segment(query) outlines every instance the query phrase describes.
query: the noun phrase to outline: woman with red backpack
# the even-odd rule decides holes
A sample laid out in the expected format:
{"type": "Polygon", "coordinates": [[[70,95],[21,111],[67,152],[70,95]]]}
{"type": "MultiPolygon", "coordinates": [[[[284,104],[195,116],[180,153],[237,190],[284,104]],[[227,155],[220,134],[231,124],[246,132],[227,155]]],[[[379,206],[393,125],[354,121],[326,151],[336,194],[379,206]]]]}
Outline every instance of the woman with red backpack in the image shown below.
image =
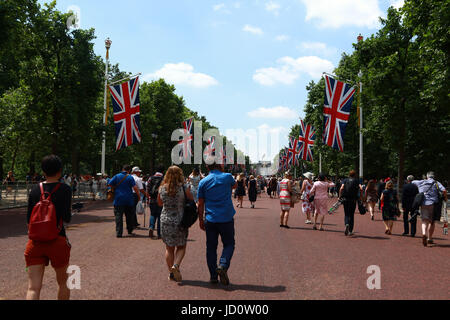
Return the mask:
{"type": "Polygon", "coordinates": [[[72,195],[71,188],[64,183],[60,183],[62,168],[62,163],[59,157],[53,155],[45,157],[42,161],[42,169],[46,177],[46,181],[34,187],[29,196],[27,219],[29,240],[24,253],[25,257],[28,276],[28,283],[27,300],[39,300],[40,296],[45,268],[50,263],[55,270],[58,286],[58,300],[68,300],[70,297],[70,291],[66,284],[68,276],[67,271],[69,264],[71,246],[67,238],[64,227],[63,222],[69,223],[71,219],[71,199],[72,195]]]}

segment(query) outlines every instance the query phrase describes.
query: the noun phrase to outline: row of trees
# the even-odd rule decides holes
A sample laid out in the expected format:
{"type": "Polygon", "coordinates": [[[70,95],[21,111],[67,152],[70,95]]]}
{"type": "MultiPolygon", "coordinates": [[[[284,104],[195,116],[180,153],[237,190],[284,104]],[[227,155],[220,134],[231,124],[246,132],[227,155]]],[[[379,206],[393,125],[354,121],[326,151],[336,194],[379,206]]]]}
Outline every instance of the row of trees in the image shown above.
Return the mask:
{"type": "MultiPolygon", "coordinates": [[[[56,10],[56,1],[42,7],[37,0],[3,0],[0,9],[0,95],[0,177],[5,177],[5,171],[13,170],[19,178],[24,178],[26,174],[40,171],[40,159],[49,153],[58,154],[65,164],[65,173],[94,174],[100,171],[102,132],[106,132],[106,145],[107,173],[112,174],[118,171],[124,163],[138,165],[148,174],[157,165],[169,166],[171,162],[170,153],[175,143],[171,142],[171,131],[181,127],[182,121],[192,116],[202,121],[204,131],[213,127],[208,121],[187,107],[183,98],[175,94],[175,87],[162,80],[142,84],[140,88],[142,143],[117,152],[115,150],[115,133],[113,120],[105,127],[103,123],[103,90],[105,63],[102,58],[94,53],[93,41],[96,37],[94,29],[84,30],[68,30],[67,22],[71,15],[56,10]]],[[[110,81],[118,80],[131,75],[115,65],[110,67],[110,81]]],[[[185,166],[186,171],[192,170],[192,166],[185,166]]]]}
{"type": "MultiPolygon", "coordinates": [[[[391,7],[388,11],[387,19],[381,19],[382,27],[377,33],[364,40],[354,44],[355,51],[351,54],[343,54],[338,67],[334,72],[338,79],[355,84],[362,81],[363,87],[361,98],[364,115],[364,178],[396,177],[402,183],[406,175],[413,174],[418,177],[433,169],[441,179],[448,179],[450,175],[450,101],[449,97],[450,15],[450,1],[406,0],[403,8],[397,10],[391,7]],[[358,78],[358,72],[362,71],[362,79],[358,78]]],[[[323,134],[323,110],[325,90],[325,82],[323,78],[318,82],[312,82],[307,86],[308,96],[305,108],[306,122],[314,125],[317,131],[317,139],[315,147],[315,163],[300,164],[317,173],[319,169],[319,152],[322,156],[323,171],[335,176],[344,176],[352,169],[359,170],[359,130],[357,112],[357,99],[355,99],[345,137],[345,150],[342,154],[324,145],[321,138],[323,134]]],[[[295,125],[290,132],[292,136],[298,135],[299,127],[295,125]]]]}

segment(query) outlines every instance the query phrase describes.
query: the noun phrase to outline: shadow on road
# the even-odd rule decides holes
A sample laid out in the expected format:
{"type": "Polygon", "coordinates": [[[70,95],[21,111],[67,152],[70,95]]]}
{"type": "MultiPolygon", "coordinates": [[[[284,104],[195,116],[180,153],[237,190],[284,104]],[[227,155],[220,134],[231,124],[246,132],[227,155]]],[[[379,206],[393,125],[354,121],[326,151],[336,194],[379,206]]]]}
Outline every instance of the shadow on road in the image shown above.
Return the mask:
{"type": "Polygon", "coordinates": [[[190,280],[183,280],[179,286],[186,286],[201,287],[209,289],[221,290],[230,291],[249,291],[267,293],[277,293],[286,291],[286,286],[279,286],[271,287],[258,285],[242,284],[232,284],[232,283],[228,286],[223,286],[219,284],[211,284],[210,282],[190,280]]]}
{"type": "MultiPolygon", "coordinates": [[[[0,217],[0,239],[15,237],[26,236],[28,233],[26,221],[27,208],[22,208],[20,209],[6,210],[1,212],[0,217]]],[[[84,224],[99,223],[111,222],[115,219],[111,209],[111,216],[96,215],[97,212],[107,209],[110,204],[103,202],[99,202],[96,204],[88,204],[83,211],[72,216],[72,222],[65,227],[69,230],[77,228],[84,224]]]]}

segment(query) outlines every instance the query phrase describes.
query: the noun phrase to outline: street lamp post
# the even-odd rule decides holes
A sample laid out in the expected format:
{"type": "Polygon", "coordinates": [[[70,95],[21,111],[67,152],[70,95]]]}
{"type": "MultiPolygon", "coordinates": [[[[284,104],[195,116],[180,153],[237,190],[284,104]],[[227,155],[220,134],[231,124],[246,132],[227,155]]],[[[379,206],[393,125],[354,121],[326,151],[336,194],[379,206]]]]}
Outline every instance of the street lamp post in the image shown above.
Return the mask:
{"type": "MultiPolygon", "coordinates": [[[[107,111],[107,92],[108,80],[109,74],[108,76],[109,54],[109,50],[111,46],[112,42],[108,37],[105,41],[106,55],[105,79],[104,103],[104,117],[103,122],[106,127],[107,111]]],[[[104,176],[106,173],[105,167],[106,141],[106,135],[105,131],[103,131],[102,152],[101,167],[101,171],[104,176]]]]}

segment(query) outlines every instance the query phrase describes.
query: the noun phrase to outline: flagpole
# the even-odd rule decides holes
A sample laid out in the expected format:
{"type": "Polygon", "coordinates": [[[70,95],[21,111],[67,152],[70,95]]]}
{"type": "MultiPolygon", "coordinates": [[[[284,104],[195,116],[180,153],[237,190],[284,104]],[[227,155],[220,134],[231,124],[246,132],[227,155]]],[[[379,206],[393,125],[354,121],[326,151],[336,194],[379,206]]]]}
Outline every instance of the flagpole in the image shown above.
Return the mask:
{"type": "MultiPolygon", "coordinates": [[[[359,116],[360,138],[360,179],[364,179],[363,156],[363,110],[361,101],[362,89],[362,78],[363,74],[361,69],[358,75],[360,82],[359,80],[359,85],[358,106],[359,116]]],[[[364,38],[360,33],[357,39],[358,43],[363,42],[364,38]]]]}
{"type": "MultiPolygon", "coordinates": [[[[104,117],[103,122],[106,127],[107,111],[107,93],[108,79],[108,75],[109,69],[108,71],[109,63],[109,50],[111,46],[112,42],[108,37],[105,41],[106,55],[105,79],[104,103],[104,117]]],[[[101,167],[101,171],[104,176],[106,173],[105,167],[106,141],[106,135],[105,131],[103,131],[102,152],[101,167]]]]}
{"type": "MultiPolygon", "coordinates": [[[[359,85],[359,99],[358,97],[359,103],[359,116],[360,136],[360,178],[362,179],[364,178],[363,157],[363,129],[363,110],[361,102],[362,88],[362,82],[360,82],[359,85]]],[[[362,74],[361,70],[358,75],[361,80],[362,74]]]]}

